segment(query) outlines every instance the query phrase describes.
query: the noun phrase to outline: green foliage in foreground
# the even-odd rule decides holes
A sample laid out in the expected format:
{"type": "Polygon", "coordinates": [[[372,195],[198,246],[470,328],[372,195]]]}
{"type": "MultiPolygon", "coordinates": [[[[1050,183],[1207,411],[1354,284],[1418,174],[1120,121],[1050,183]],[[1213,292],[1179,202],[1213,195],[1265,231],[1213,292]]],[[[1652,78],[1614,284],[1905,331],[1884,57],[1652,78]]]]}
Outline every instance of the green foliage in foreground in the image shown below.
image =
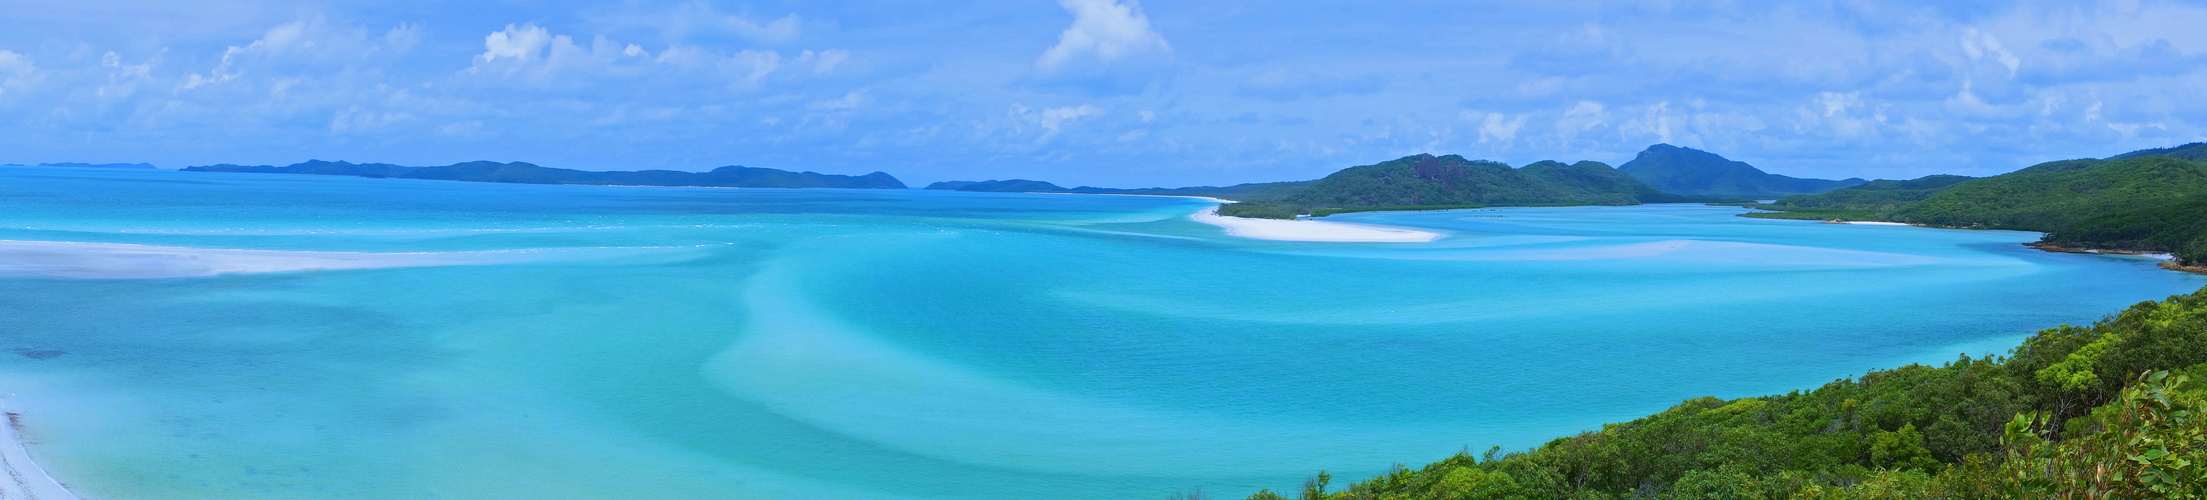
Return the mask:
{"type": "Polygon", "coordinates": [[[1331,477],[1321,473],[1292,497],[1264,490],[1253,499],[1768,499],[2207,498],[2207,389],[2198,380],[2207,380],[2207,288],[2193,294],[2139,304],[2088,327],[2063,326],[2038,332],[2004,358],[1958,360],[1940,367],[1912,365],[1835,381],[1813,391],[1731,400],[1701,397],[1648,417],[1556,440],[1524,452],[1458,455],[1417,469],[1404,468],[1327,493],[1331,477]]]}

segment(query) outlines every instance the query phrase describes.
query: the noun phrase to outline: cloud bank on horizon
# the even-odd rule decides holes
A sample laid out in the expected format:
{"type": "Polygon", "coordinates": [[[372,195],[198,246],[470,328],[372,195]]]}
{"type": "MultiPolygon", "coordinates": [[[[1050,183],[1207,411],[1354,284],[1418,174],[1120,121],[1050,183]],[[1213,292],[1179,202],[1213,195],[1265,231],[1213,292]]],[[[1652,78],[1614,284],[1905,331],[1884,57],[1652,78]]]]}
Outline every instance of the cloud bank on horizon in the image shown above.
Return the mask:
{"type": "Polygon", "coordinates": [[[167,167],[227,162],[283,164],[314,158],[423,165],[485,159],[594,170],[705,169],[729,164],[837,173],[890,172],[911,182],[1020,177],[1102,186],[1193,185],[1315,178],[1343,167],[1425,152],[1522,163],[1545,159],[1623,162],[1652,142],[1697,147],[1797,177],[1909,178],[1932,173],[1993,174],[2039,162],[2207,140],[2207,2],[2181,0],[2083,1],[1537,2],[1422,3],[1063,0],[1056,2],[562,2],[468,5],[443,2],[84,1],[10,6],[10,28],[0,34],[0,163],[147,161],[167,167]]]}

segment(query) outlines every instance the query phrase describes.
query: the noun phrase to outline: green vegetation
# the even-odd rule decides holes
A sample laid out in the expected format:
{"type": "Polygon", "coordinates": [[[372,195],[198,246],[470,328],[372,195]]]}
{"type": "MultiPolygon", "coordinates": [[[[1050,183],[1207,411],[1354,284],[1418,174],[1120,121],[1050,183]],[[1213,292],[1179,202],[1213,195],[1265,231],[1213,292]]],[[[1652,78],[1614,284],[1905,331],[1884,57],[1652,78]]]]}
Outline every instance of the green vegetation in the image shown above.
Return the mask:
{"type": "Polygon", "coordinates": [[[1633,205],[1648,202],[1677,202],[1685,199],[1658,190],[1601,163],[1588,161],[1567,165],[1552,161],[1538,162],[1517,170],[1499,162],[1467,160],[1457,155],[1439,156],[1421,154],[1371,165],[1348,168],[1316,181],[1283,201],[1321,208],[1377,207],[1452,205],[1525,205],[1530,204],[1633,205]]]}
{"type": "Polygon", "coordinates": [[[1309,211],[1302,206],[1288,203],[1256,201],[1221,204],[1218,209],[1219,215],[1248,218],[1277,219],[1293,220],[1302,215],[1308,215],[1309,211]]]}
{"type": "Polygon", "coordinates": [[[2189,156],[2207,157],[2207,143],[2181,147],[2140,151],[2103,160],[2085,159],[2048,162],[2002,175],[1978,179],[1955,176],[1932,176],[1910,181],[1880,181],[1818,195],[1790,196],[1752,208],[1781,211],[1745,214],[1750,217],[1777,218],[1871,220],[1916,223],[1943,227],[2005,229],[2046,232],[2045,243],[2080,248],[2174,253],[2180,263],[2193,266],[2207,264],[2207,161],[2184,159],[2189,156]]]}
{"type": "Polygon", "coordinates": [[[906,189],[904,184],[888,174],[877,172],[861,176],[836,175],[734,166],[721,167],[704,173],[661,170],[598,172],[543,167],[523,162],[502,163],[478,161],[439,167],[414,167],[374,163],[362,164],[314,160],[287,166],[246,166],[227,164],[190,167],[181,170],[196,172],[268,173],[352,176],[375,178],[396,178],[482,182],[541,184],[672,186],[771,188],[851,188],[906,189]]]}
{"type": "Polygon", "coordinates": [[[2182,261],[2195,264],[2207,261],[2207,193],[2201,193],[2167,203],[2088,218],[2047,233],[2043,241],[2056,245],[2133,251],[2170,252],[2179,256],[2182,261]]]}
{"type": "Polygon", "coordinates": [[[1893,211],[1890,218],[1903,222],[1915,222],[1948,227],[1975,227],[2051,231],[2091,218],[2134,211],[2163,205],[2196,193],[2207,193],[2207,164],[2159,155],[2108,161],[2065,162],[2057,168],[2033,169],[1957,184],[1920,202],[1893,211]]]}
{"type": "Polygon", "coordinates": [[[2136,151],[2108,158],[2114,160],[2156,155],[2160,155],[2183,159],[2207,161],[2207,143],[2196,142],[2175,147],[2167,148],[2151,149],[2136,151]]]}
{"type": "Polygon", "coordinates": [[[1878,180],[1861,185],[1817,195],[1796,195],[1780,198],[1771,203],[1751,206],[1757,208],[1802,212],[1808,211],[1889,213],[1911,204],[1922,201],[1959,183],[1971,180],[1971,177],[1952,175],[1934,175],[1906,181],[1878,180]]]}
{"type": "Polygon", "coordinates": [[[1764,172],[1744,162],[1733,161],[1712,153],[1664,144],[1656,144],[1639,153],[1636,158],[1618,167],[1623,172],[1665,192],[1687,195],[1769,198],[1804,193],[1822,193],[1862,184],[1862,179],[1833,180],[1796,178],[1764,172]]]}
{"type": "MultiPolygon", "coordinates": [[[[1330,493],[1325,472],[1305,484],[1297,499],[1784,499],[2207,498],[2207,383],[2207,313],[2207,289],[2163,301],[2141,303],[2088,327],[2065,326],[2039,331],[2005,357],[1959,360],[1940,366],[1911,365],[1835,381],[1812,391],[1730,400],[1702,397],[1645,418],[1555,440],[1524,452],[1462,454],[1416,469],[1402,468],[1330,493]]],[[[1251,500],[1290,498],[1264,490],[1251,500]]]]}

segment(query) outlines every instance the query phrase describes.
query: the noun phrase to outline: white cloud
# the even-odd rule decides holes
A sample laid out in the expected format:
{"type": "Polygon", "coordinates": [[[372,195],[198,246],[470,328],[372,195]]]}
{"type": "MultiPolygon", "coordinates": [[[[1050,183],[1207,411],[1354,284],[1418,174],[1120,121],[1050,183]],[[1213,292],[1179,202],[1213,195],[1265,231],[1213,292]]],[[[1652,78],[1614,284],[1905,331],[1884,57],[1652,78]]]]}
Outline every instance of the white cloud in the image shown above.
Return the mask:
{"type": "Polygon", "coordinates": [[[785,43],[796,39],[801,33],[802,18],[794,13],[765,22],[758,22],[739,15],[721,13],[708,3],[700,1],[687,3],[673,10],[668,21],[660,23],[646,23],[679,35],[694,31],[712,31],[729,33],[758,43],[785,43]]]}
{"type": "Polygon", "coordinates": [[[1081,58],[1090,57],[1107,62],[1135,55],[1170,52],[1170,48],[1164,38],[1153,29],[1149,20],[1134,0],[1121,3],[1115,0],[1060,0],[1061,6],[1074,15],[1073,24],[1062,32],[1058,43],[1047,50],[1036,63],[1043,71],[1056,71],[1081,58]]]}
{"type": "MultiPolygon", "coordinates": [[[[379,37],[371,37],[366,29],[359,27],[331,27],[318,17],[280,24],[267,30],[261,37],[247,44],[228,46],[223,52],[216,66],[203,73],[187,73],[177,85],[176,90],[184,91],[238,80],[257,64],[265,72],[271,63],[280,64],[304,63],[331,66],[357,65],[381,53],[396,53],[408,50],[423,38],[422,29],[410,24],[401,24],[385,32],[379,37]]],[[[285,75],[267,75],[270,81],[281,81],[285,75]]]]}
{"type": "MultiPolygon", "coordinates": [[[[487,35],[484,43],[486,51],[478,56],[478,60],[487,62],[496,60],[502,57],[526,61],[537,59],[547,46],[554,41],[548,30],[530,23],[519,27],[512,24],[507,25],[505,29],[487,35]]],[[[561,36],[571,44],[571,39],[561,36]]]]}
{"type": "Polygon", "coordinates": [[[1089,104],[1083,104],[1078,106],[1056,107],[1042,110],[1039,122],[1040,126],[1053,132],[1059,131],[1062,125],[1090,116],[1095,116],[1103,114],[1103,109],[1089,104]]]}
{"type": "Polygon", "coordinates": [[[1975,28],[1965,28],[1961,39],[1961,43],[1964,51],[1971,59],[1981,59],[1989,56],[2007,68],[2011,77],[2015,76],[2020,64],[2020,59],[2005,48],[1999,40],[1990,34],[1982,32],[1975,28]]]}
{"type": "Polygon", "coordinates": [[[859,89],[848,93],[840,98],[815,101],[807,105],[808,108],[819,110],[846,110],[855,109],[863,106],[867,100],[868,89],[859,89]]]}
{"type": "Polygon", "coordinates": [[[383,44],[396,52],[403,52],[407,51],[424,39],[426,35],[418,25],[403,23],[386,32],[383,37],[383,44]]]}
{"type": "Polygon", "coordinates": [[[1458,113],[1460,118],[1478,123],[1479,138],[1478,142],[1482,143],[1495,142],[1508,142],[1514,140],[1529,118],[1529,114],[1518,114],[1513,118],[1503,113],[1489,113],[1473,110],[1469,110],[1458,113]]]}
{"type": "Polygon", "coordinates": [[[39,72],[35,65],[26,56],[10,51],[0,49],[0,97],[4,97],[9,93],[30,85],[39,72]]]}
{"type": "Polygon", "coordinates": [[[533,86],[575,88],[610,81],[636,81],[647,78],[674,85],[700,81],[721,82],[734,89],[753,89],[780,70],[793,65],[807,68],[815,75],[826,72],[848,58],[847,50],[805,51],[791,59],[771,50],[741,50],[724,53],[693,45],[673,45],[654,53],[638,44],[617,42],[600,35],[584,45],[569,35],[556,34],[534,24],[510,25],[485,37],[484,52],[476,56],[468,73],[506,79],[533,86]]]}
{"type": "Polygon", "coordinates": [[[850,56],[850,51],[832,49],[818,52],[807,50],[802,52],[796,59],[795,64],[811,64],[814,76],[827,73],[848,60],[850,56]]]}

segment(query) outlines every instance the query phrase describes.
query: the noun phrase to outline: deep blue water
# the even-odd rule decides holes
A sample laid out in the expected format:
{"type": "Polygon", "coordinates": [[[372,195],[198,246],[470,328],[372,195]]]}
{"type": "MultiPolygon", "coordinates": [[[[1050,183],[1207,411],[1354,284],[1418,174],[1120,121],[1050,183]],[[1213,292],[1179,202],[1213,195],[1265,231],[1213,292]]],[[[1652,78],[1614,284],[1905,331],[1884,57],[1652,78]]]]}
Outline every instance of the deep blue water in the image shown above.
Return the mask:
{"type": "Polygon", "coordinates": [[[2207,279],[2155,269],[2147,259],[2030,251],[2035,234],[1741,219],[1736,208],[1675,205],[1352,214],[1330,219],[1444,232],[1432,243],[1305,243],[1239,239],[1185,217],[1209,204],[1184,198],[881,191],[539,186],[305,176],[0,168],[0,240],[151,245],[192,256],[199,249],[369,253],[389,267],[159,277],[165,261],[96,259],[114,245],[75,248],[89,266],[127,266],[141,278],[60,277],[0,263],[0,378],[40,464],[87,498],[1154,498],[1198,488],[1220,498],[1294,486],[1321,468],[1347,480],[1499,444],[1514,450],[1707,395],[1730,398],[1805,389],[1873,368],[2001,352],[2037,328],[2090,322],[2131,303],[2195,290],[2207,279]]]}

